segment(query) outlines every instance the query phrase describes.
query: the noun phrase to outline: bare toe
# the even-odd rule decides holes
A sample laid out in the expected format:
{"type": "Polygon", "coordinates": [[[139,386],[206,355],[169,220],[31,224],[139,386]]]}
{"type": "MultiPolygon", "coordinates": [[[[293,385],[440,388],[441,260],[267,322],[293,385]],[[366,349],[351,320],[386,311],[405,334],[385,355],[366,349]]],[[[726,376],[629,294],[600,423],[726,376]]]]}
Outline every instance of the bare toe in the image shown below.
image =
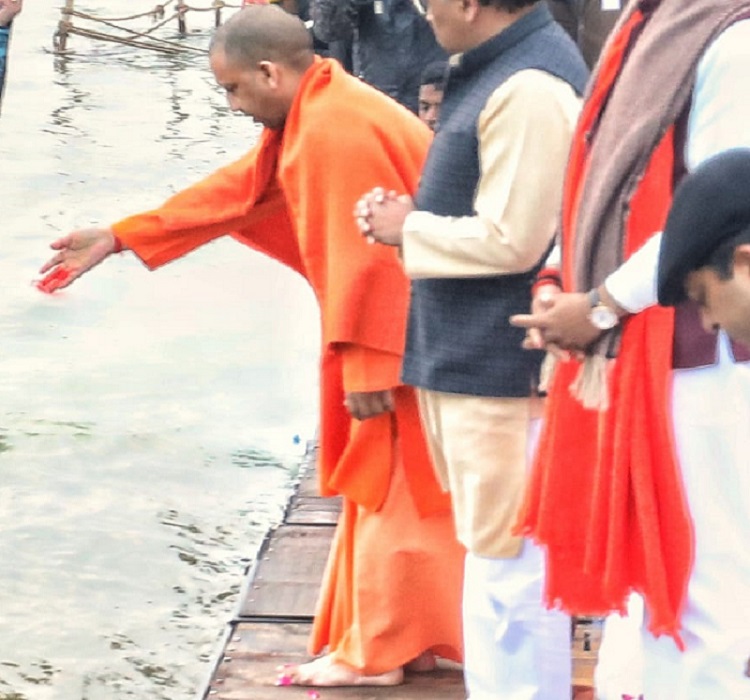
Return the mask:
{"type": "Polygon", "coordinates": [[[326,687],[361,686],[386,686],[397,685],[403,682],[403,669],[399,668],[381,674],[371,675],[361,674],[343,664],[335,662],[329,654],[307,663],[292,667],[284,671],[277,682],[281,685],[292,685],[326,687]]]}
{"type": "Polygon", "coordinates": [[[405,669],[411,672],[422,673],[430,672],[435,670],[437,664],[435,655],[431,651],[427,650],[405,665],[405,669]]]}

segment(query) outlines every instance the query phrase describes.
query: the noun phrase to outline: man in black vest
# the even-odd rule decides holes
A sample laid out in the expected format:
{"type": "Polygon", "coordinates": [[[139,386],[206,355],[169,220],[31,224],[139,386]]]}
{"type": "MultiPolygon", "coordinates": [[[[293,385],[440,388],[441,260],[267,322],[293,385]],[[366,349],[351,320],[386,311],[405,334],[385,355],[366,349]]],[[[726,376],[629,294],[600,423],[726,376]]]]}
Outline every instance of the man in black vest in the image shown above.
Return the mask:
{"type": "Polygon", "coordinates": [[[523,496],[529,454],[534,444],[540,405],[534,394],[541,357],[521,350],[524,334],[508,324],[509,315],[529,305],[532,282],[552,242],[560,203],[563,171],[588,69],[572,40],[553,19],[546,3],[533,0],[429,0],[427,14],[439,43],[452,55],[441,112],[416,199],[376,190],[362,197],[355,211],[362,233],[382,243],[400,246],[413,288],[402,379],[418,388],[423,421],[437,472],[452,494],[458,538],[467,548],[463,612],[466,681],[471,700],[530,697],[540,700],[561,700],[570,696],[569,619],[542,607],[543,555],[533,543],[510,534],[523,496]]]}

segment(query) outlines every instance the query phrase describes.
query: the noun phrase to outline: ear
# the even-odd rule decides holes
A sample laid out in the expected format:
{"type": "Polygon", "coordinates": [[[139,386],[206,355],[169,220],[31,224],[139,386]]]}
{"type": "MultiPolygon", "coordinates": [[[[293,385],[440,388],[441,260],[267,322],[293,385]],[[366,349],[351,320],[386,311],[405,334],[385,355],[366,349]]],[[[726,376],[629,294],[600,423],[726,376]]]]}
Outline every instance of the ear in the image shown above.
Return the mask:
{"type": "Polygon", "coordinates": [[[744,275],[750,278],[750,243],[742,243],[737,246],[734,251],[733,259],[734,275],[744,275]]]}
{"type": "Polygon", "coordinates": [[[277,89],[281,82],[281,76],[282,70],[280,64],[267,60],[263,60],[258,63],[257,66],[262,78],[268,87],[273,89],[277,89]]]}
{"type": "Polygon", "coordinates": [[[478,13],[480,8],[480,4],[478,0],[459,0],[461,8],[463,12],[465,18],[470,22],[474,21],[478,13]]]}

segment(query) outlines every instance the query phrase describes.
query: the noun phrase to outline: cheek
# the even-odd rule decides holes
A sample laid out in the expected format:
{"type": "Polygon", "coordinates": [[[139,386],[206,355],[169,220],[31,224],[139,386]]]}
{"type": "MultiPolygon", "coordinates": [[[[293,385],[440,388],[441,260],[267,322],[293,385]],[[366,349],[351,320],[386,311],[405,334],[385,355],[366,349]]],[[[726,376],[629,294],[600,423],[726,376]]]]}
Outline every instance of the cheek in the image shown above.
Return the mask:
{"type": "Polygon", "coordinates": [[[736,296],[726,284],[719,284],[713,286],[709,291],[706,297],[706,312],[710,317],[713,323],[730,332],[735,324],[738,313],[739,304],[736,296]]]}

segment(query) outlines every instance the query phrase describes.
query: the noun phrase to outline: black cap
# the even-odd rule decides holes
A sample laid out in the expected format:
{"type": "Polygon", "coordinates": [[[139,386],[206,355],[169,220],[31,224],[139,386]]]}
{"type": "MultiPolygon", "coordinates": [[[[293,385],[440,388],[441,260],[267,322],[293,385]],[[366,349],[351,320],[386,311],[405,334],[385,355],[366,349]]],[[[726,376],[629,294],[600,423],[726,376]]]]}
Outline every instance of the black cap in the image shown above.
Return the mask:
{"type": "Polygon", "coordinates": [[[723,243],[750,228],[750,149],[731,149],[710,158],[682,180],[676,191],[663,233],[658,266],[658,300],[662,306],[673,306],[687,299],[683,285],[688,274],[706,264],[714,250],[723,243]]]}

